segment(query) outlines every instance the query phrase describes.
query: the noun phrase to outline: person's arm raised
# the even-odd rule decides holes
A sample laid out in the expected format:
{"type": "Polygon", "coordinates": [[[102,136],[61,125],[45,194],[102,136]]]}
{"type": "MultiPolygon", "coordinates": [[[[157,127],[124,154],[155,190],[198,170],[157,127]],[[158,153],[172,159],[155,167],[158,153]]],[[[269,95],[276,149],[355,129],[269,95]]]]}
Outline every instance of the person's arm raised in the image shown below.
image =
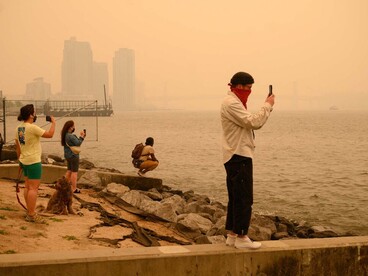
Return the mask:
{"type": "Polygon", "coordinates": [[[55,126],[56,124],[55,120],[53,116],[51,116],[51,125],[48,131],[45,131],[43,135],[41,136],[44,138],[52,138],[54,134],[55,130],[55,126]]]}

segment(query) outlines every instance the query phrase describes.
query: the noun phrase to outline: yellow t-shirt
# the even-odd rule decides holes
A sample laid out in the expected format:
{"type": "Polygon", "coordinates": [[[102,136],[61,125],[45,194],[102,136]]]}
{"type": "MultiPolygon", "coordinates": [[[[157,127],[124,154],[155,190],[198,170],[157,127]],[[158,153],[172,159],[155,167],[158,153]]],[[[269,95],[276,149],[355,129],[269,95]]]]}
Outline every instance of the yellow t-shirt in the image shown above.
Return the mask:
{"type": "Polygon", "coordinates": [[[46,131],[36,125],[22,122],[16,129],[16,133],[15,138],[20,143],[21,152],[19,160],[22,164],[26,165],[30,165],[32,164],[41,162],[41,158],[42,150],[40,140],[40,138],[46,131]]]}

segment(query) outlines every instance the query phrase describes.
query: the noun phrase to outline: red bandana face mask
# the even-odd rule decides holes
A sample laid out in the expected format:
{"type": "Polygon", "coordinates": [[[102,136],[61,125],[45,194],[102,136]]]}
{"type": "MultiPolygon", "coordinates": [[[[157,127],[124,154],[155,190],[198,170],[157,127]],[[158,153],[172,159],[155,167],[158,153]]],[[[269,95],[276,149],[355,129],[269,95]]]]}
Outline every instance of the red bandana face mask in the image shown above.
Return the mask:
{"type": "Polygon", "coordinates": [[[247,107],[247,100],[251,92],[251,89],[246,89],[248,90],[236,88],[235,87],[231,87],[231,91],[238,97],[243,104],[246,109],[247,107]]]}

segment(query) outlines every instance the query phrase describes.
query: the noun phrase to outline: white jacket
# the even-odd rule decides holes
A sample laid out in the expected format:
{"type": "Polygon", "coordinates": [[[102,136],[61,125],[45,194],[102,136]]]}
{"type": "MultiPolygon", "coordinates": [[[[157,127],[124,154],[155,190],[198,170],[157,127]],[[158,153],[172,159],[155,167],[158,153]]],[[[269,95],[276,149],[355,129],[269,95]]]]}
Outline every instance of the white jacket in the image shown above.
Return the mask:
{"type": "Polygon", "coordinates": [[[244,106],[238,97],[233,92],[229,91],[222,103],[221,110],[221,120],[223,132],[223,162],[225,163],[229,161],[234,154],[251,158],[253,158],[253,155],[255,147],[253,130],[260,129],[266,122],[272,110],[272,107],[269,103],[265,102],[264,106],[256,113],[249,113],[244,106]]]}

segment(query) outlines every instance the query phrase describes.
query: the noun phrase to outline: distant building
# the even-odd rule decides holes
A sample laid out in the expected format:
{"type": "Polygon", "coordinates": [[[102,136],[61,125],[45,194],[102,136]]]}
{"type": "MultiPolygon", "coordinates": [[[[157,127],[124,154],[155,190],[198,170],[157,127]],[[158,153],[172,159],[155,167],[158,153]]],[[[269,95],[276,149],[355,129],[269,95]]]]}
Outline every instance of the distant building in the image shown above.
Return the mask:
{"type": "Polygon", "coordinates": [[[135,59],[134,50],[130,49],[122,48],[115,52],[115,56],[113,58],[113,102],[115,111],[124,110],[131,110],[135,109],[135,59]]]}
{"type": "Polygon", "coordinates": [[[44,101],[50,98],[51,94],[51,85],[48,83],[44,82],[44,80],[41,76],[40,78],[35,78],[31,83],[27,83],[26,86],[26,91],[24,99],[29,100],[40,100],[44,101]]]}
{"type": "Polygon", "coordinates": [[[65,40],[64,45],[62,65],[62,83],[61,92],[64,97],[70,99],[75,99],[79,98],[88,99],[94,99],[93,86],[93,54],[89,42],[84,42],[76,41],[76,37],[73,37],[69,40],[65,40]]]}

